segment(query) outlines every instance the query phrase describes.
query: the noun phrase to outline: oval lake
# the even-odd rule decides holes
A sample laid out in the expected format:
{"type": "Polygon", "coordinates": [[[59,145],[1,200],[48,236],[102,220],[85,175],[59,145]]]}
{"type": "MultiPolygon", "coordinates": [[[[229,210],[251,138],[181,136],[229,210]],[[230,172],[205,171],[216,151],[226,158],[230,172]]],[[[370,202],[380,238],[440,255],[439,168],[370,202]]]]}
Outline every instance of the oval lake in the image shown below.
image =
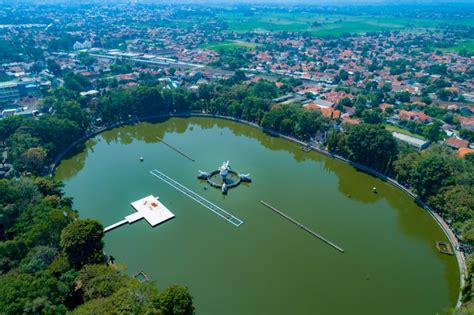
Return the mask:
{"type": "Polygon", "coordinates": [[[54,177],[65,182],[65,194],[74,198],[74,206],[82,218],[95,218],[107,227],[134,212],[129,203],[149,195],[156,195],[177,217],[152,229],[145,220],[107,232],[105,239],[105,251],[127,265],[130,275],[143,270],[161,288],[174,283],[188,286],[193,295],[198,314],[434,314],[455,305],[459,290],[459,274],[455,257],[439,254],[434,242],[448,240],[434,220],[409,197],[393,186],[343,163],[314,152],[307,153],[291,142],[267,135],[259,130],[236,122],[209,118],[172,118],[155,123],[142,123],[107,131],[89,140],[71,156],[63,160],[54,177]],[[242,173],[250,173],[254,182],[231,189],[226,197],[219,190],[197,180],[198,170],[210,171],[219,167],[224,160],[229,160],[233,169],[242,173]],[[244,221],[240,227],[236,227],[150,174],[151,169],[157,169],[244,221]],[[346,250],[344,254],[339,252],[259,203],[264,200],[346,250]],[[188,160],[157,140],[157,136],[191,156],[196,162],[188,160]],[[371,192],[376,185],[378,194],[371,192]]]}

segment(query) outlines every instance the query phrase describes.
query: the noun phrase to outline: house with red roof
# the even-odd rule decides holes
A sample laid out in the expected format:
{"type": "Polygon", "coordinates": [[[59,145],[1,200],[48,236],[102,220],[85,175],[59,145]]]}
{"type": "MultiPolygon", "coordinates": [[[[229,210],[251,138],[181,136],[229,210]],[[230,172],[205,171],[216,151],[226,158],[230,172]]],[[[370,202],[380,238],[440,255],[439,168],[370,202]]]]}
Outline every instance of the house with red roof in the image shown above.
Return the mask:
{"type": "Polygon", "coordinates": [[[463,148],[459,148],[457,153],[459,157],[463,158],[464,157],[468,154],[474,154],[474,149],[462,147],[463,148]]]}
{"type": "Polygon", "coordinates": [[[342,120],[344,121],[342,122],[350,125],[359,125],[361,122],[359,118],[352,118],[348,116],[343,116],[342,120]]]}
{"type": "Polygon", "coordinates": [[[445,143],[450,147],[456,149],[463,148],[467,148],[469,144],[469,141],[451,137],[446,139],[445,138],[445,143]]]}
{"type": "Polygon", "coordinates": [[[428,123],[432,121],[434,119],[430,116],[425,114],[425,113],[417,111],[410,111],[400,110],[399,114],[399,118],[403,120],[409,120],[418,122],[423,123],[428,123]]]}
{"type": "Polygon", "coordinates": [[[467,129],[474,131],[474,117],[461,117],[459,118],[460,122],[462,128],[467,129]]]}

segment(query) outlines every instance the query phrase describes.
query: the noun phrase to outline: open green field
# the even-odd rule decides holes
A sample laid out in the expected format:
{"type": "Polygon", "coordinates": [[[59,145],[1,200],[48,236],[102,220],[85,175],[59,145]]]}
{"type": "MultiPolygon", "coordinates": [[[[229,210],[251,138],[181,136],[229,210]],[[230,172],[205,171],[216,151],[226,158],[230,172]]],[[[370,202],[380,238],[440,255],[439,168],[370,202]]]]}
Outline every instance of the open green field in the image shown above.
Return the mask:
{"type": "Polygon", "coordinates": [[[247,16],[243,14],[238,14],[232,13],[219,15],[218,17],[227,23],[230,30],[237,32],[262,31],[278,32],[283,31],[287,31],[294,32],[307,30],[310,26],[312,20],[306,20],[304,16],[297,16],[292,14],[278,13],[272,13],[270,12],[266,14],[256,14],[251,16],[247,16]]]}
{"type": "Polygon", "coordinates": [[[441,19],[435,20],[388,16],[371,16],[327,15],[304,13],[286,13],[258,12],[253,15],[247,15],[231,12],[218,15],[219,18],[227,23],[229,30],[237,32],[263,31],[274,32],[288,31],[289,32],[309,32],[317,36],[337,36],[347,33],[351,34],[355,33],[360,34],[368,32],[374,32],[390,30],[412,31],[435,27],[442,24],[455,24],[474,25],[474,22],[468,19],[441,19]]]}
{"type": "Polygon", "coordinates": [[[400,127],[388,124],[384,124],[384,128],[390,132],[397,132],[418,138],[423,140],[427,140],[422,137],[422,136],[411,132],[405,129],[401,128],[400,127]]]}
{"type": "Polygon", "coordinates": [[[440,50],[457,52],[458,53],[464,50],[468,53],[474,53],[474,39],[473,39],[465,41],[461,42],[460,42],[456,45],[451,47],[445,48],[440,49],[440,50]]]}
{"type": "Polygon", "coordinates": [[[222,51],[227,52],[239,49],[243,49],[248,50],[256,48],[257,46],[256,44],[248,42],[232,40],[226,40],[224,41],[207,44],[200,46],[202,48],[211,49],[209,50],[222,51]]]}

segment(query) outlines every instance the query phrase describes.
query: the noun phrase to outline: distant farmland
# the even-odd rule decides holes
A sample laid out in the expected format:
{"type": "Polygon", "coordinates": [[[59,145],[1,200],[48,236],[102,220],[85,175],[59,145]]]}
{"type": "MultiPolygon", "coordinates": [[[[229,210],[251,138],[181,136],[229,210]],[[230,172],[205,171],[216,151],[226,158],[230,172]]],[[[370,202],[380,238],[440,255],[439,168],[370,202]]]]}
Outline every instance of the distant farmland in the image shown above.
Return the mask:
{"type": "Polygon", "coordinates": [[[226,22],[230,31],[242,33],[255,31],[278,32],[286,31],[289,32],[309,32],[314,35],[319,36],[339,36],[343,34],[374,32],[390,30],[417,30],[431,28],[444,24],[453,24],[474,25],[474,21],[467,19],[452,20],[442,19],[434,20],[387,16],[357,16],[329,14],[325,15],[305,13],[256,13],[252,15],[245,15],[241,13],[230,13],[219,14],[217,17],[226,22]]]}
{"type": "Polygon", "coordinates": [[[453,51],[458,53],[462,51],[464,51],[469,54],[474,54],[474,39],[472,39],[470,40],[462,41],[457,44],[457,45],[445,48],[440,49],[440,50],[449,51],[453,51]]]}

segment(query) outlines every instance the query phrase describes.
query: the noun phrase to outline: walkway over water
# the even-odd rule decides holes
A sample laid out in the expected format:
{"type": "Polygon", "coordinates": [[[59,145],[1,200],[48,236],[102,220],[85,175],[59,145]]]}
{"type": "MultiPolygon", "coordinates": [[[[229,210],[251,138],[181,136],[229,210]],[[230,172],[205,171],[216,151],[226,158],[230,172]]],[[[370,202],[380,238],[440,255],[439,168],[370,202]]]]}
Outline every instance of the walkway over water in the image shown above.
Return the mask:
{"type": "Polygon", "coordinates": [[[210,210],[230,223],[238,227],[243,223],[243,221],[232,215],[221,208],[179,183],[156,169],[149,172],[150,173],[167,184],[174,188],[182,193],[210,210]]]}
{"type": "Polygon", "coordinates": [[[336,249],[342,253],[344,253],[344,249],[343,249],[330,241],[317,233],[313,231],[304,225],[295,220],[279,210],[264,201],[260,201],[262,204],[275,212],[286,219],[312,235],[318,238],[329,245],[336,249]]]}

